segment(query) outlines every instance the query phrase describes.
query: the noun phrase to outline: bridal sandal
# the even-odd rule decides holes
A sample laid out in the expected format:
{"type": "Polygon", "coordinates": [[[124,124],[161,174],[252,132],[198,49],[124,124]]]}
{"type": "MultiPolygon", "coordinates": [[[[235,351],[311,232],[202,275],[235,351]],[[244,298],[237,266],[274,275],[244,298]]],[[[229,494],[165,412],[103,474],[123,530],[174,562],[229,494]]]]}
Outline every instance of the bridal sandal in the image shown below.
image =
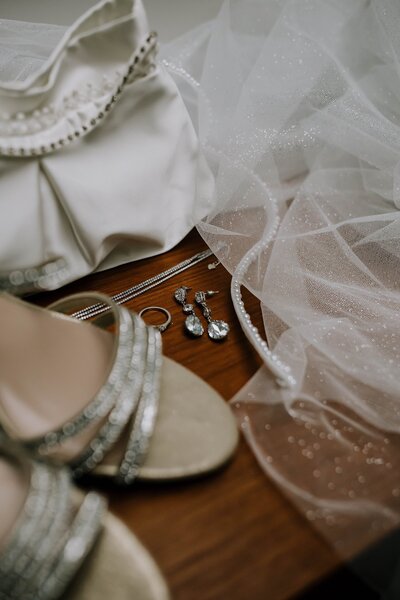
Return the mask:
{"type": "Polygon", "coordinates": [[[117,519],[107,512],[105,500],[93,491],[85,495],[72,486],[69,472],[66,468],[59,469],[44,463],[29,461],[8,441],[6,446],[0,443],[0,508],[2,512],[0,522],[0,600],[99,600],[111,598],[115,600],[167,600],[169,596],[166,585],[153,559],[130,531],[117,519]]]}
{"type": "Polygon", "coordinates": [[[69,464],[76,478],[89,475],[112,477],[120,484],[130,485],[136,478],[148,480],[163,480],[197,476],[220,467],[231,457],[237,445],[238,435],[235,421],[227,404],[211,387],[187,369],[162,355],[160,334],[154,327],[148,326],[136,315],[100,294],[88,293],[71,296],[53,304],[48,309],[41,309],[7,295],[0,295],[0,311],[5,322],[2,332],[3,344],[3,357],[0,349],[0,362],[4,374],[0,379],[0,426],[10,438],[18,439],[32,454],[69,464]],[[109,313],[99,316],[91,323],[77,321],[66,314],[96,302],[106,303],[110,308],[109,313]],[[104,329],[114,324],[114,335],[104,329]]]}

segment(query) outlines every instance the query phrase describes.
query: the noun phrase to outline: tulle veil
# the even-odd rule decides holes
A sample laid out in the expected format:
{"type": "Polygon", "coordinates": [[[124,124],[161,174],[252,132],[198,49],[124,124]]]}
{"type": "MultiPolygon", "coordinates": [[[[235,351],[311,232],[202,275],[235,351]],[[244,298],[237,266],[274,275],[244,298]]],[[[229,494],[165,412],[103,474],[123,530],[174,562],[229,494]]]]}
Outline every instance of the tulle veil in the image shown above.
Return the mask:
{"type": "MultiPolygon", "coordinates": [[[[231,401],[246,438],[267,475],[272,478],[343,557],[350,558],[398,527],[400,517],[399,448],[400,414],[400,287],[399,283],[400,233],[400,4],[395,0],[233,0],[225,2],[218,17],[163,48],[164,61],[174,73],[195,121],[204,150],[215,173],[217,194],[214,211],[197,228],[233,275],[232,298],[243,328],[266,364],[231,401]],[[244,308],[239,289],[243,284],[260,299],[265,332],[257,332],[244,308]]],[[[367,579],[390,598],[400,597],[396,574],[389,569],[383,581],[368,567],[367,579]]]]}

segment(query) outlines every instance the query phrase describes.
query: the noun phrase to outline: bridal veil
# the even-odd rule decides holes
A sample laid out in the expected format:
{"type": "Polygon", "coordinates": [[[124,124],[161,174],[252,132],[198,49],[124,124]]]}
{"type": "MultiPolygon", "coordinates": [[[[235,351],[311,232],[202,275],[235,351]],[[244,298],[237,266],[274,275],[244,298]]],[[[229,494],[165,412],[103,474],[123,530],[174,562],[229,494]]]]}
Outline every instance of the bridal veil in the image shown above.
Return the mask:
{"type": "Polygon", "coordinates": [[[181,88],[216,180],[216,207],[197,228],[234,276],[233,301],[250,340],[259,351],[265,364],[231,402],[245,435],[263,468],[344,557],[351,557],[399,525],[400,515],[400,385],[400,284],[400,4],[395,0],[248,0],[225,1],[218,18],[164,47],[164,60],[181,88]],[[245,313],[237,286],[243,282],[260,300],[265,332],[260,336],[245,313]],[[265,336],[272,354],[265,351],[265,336]]]}

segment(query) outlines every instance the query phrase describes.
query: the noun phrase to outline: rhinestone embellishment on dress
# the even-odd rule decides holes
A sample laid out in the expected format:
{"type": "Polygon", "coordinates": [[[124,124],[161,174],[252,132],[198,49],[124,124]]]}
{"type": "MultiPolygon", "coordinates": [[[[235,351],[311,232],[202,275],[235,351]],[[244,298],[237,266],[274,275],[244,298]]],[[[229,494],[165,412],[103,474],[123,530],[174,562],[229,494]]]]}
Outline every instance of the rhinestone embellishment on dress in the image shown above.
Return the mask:
{"type": "Polygon", "coordinates": [[[41,156],[56,151],[85,136],[96,128],[106,117],[120,99],[126,86],[139,78],[144,77],[156,68],[154,57],[157,47],[157,33],[150,33],[137,50],[126,67],[124,73],[117,71],[111,79],[106,78],[96,87],[89,83],[86,90],[74,90],[63,99],[59,108],[51,105],[35,110],[31,113],[25,113],[19,112],[15,115],[0,113],[0,156],[19,157],[41,156]],[[88,102],[90,106],[97,105],[96,113],[85,113],[85,107],[88,102]],[[60,137],[57,128],[63,122],[68,129],[60,137]],[[79,115],[80,123],[75,125],[71,125],[71,114],[75,116],[79,115]],[[37,133],[46,134],[39,143],[37,133]]]}

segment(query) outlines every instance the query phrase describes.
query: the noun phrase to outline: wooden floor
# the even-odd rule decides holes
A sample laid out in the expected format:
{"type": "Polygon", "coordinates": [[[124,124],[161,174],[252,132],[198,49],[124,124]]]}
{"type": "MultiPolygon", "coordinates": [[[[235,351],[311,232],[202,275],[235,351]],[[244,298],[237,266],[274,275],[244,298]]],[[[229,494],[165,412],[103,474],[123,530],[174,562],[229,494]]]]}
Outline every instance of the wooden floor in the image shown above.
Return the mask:
{"type": "MultiPolygon", "coordinates": [[[[129,490],[110,487],[102,490],[110,497],[110,509],[125,521],[151,552],[163,571],[175,600],[279,600],[293,598],[338,598],[361,586],[342,566],[333,552],[294,509],[262,472],[245,442],[241,440],[236,456],[226,468],[200,480],[164,485],[137,484],[129,490]]],[[[162,305],[172,313],[174,324],[163,334],[164,354],[182,363],[214,386],[226,400],[230,399],[259,367],[259,361],[242,333],[234,312],[229,293],[230,276],[221,265],[210,271],[206,265],[214,259],[209,259],[129,302],[128,307],[137,311],[149,305],[162,305]],[[208,338],[190,339],[184,335],[182,310],[173,300],[173,291],[182,284],[198,289],[218,289],[221,293],[210,300],[213,316],[227,320],[231,326],[229,337],[222,345],[212,343],[208,338]]],[[[37,302],[44,304],[68,293],[87,290],[99,290],[109,294],[114,294],[164,270],[204,248],[204,241],[193,231],[179,246],[164,255],[134,263],[88,277],[57,292],[36,297],[37,302]]],[[[257,300],[247,294],[245,303],[256,324],[261,324],[257,300]]],[[[366,593],[356,596],[365,599],[370,597],[366,593]]]]}

